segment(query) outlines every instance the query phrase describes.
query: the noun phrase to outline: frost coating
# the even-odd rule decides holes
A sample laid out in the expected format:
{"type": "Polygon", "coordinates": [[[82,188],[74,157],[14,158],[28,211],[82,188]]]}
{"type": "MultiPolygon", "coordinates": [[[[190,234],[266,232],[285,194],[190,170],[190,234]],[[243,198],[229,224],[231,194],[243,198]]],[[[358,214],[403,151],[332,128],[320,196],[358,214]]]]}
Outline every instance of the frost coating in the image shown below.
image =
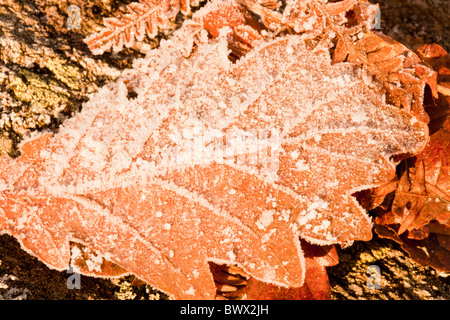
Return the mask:
{"type": "MultiPolygon", "coordinates": [[[[69,258],[68,241],[74,239],[83,242],[156,287],[181,298],[212,298],[215,290],[206,261],[219,261],[236,264],[257,279],[285,286],[302,286],[306,263],[297,237],[319,244],[347,243],[354,240],[367,240],[371,235],[371,220],[351,195],[357,189],[376,185],[390,179],[395,165],[388,160],[393,154],[418,152],[424,146],[427,136],[426,126],[407,113],[386,104],[382,97],[366,84],[366,74],[350,63],[331,64],[327,42],[308,49],[302,36],[282,36],[269,40],[263,40],[236,63],[229,61],[228,32],[220,32],[216,38],[207,38],[195,23],[188,24],[145,58],[136,62],[136,69],[125,72],[118,82],[95,93],[77,116],[65,123],[57,134],[48,141],[43,134],[24,144],[22,158],[14,162],[6,161],[0,168],[1,179],[5,181],[0,204],[0,226],[29,240],[27,244],[44,262],[63,269],[69,258]],[[16,181],[6,173],[12,169],[28,179],[16,181]],[[129,89],[137,93],[136,99],[127,99],[129,89]],[[274,161],[257,161],[264,157],[274,161]]],[[[196,16],[199,25],[207,8],[196,16]]]]}

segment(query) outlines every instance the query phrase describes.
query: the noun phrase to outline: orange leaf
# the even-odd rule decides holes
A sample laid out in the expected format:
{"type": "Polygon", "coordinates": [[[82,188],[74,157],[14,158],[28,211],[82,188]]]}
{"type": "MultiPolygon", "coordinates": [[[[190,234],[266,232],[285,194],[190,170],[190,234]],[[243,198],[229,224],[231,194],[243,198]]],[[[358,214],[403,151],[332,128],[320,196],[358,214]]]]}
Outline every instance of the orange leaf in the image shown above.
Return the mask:
{"type": "MultiPolygon", "coordinates": [[[[245,36],[241,23],[256,22],[230,1],[214,1],[202,8],[168,40],[139,60],[114,83],[101,89],[84,104],[82,111],[64,123],[56,135],[39,134],[26,140],[21,149],[23,153],[18,159],[0,158],[0,229],[17,237],[24,247],[54,269],[66,269],[71,262],[70,243],[81,243],[101,257],[179,299],[210,299],[215,297],[216,288],[209,267],[210,263],[238,266],[253,279],[275,286],[288,288],[287,296],[297,295],[295,288],[315,298],[328,297],[324,265],[336,262],[331,249],[307,246],[327,246],[371,239],[372,220],[352,195],[358,191],[383,184],[395,177],[394,155],[421,153],[428,139],[428,127],[406,110],[387,104],[378,85],[361,66],[346,62],[332,64],[330,53],[331,34],[318,41],[296,34],[270,34],[261,26],[245,36]],[[251,48],[237,60],[230,58],[230,42],[240,37],[251,48]],[[128,99],[130,89],[136,94],[128,99]]],[[[305,30],[315,24],[312,20],[302,21],[305,30]]],[[[346,12],[338,8],[333,14],[344,17],[346,12]]],[[[86,266],[82,271],[87,274],[98,272],[86,266]]],[[[129,41],[128,30],[118,44],[129,41]]],[[[133,18],[124,16],[125,25],[133,18]]],[[[325,15],[321,22],[331,23],[325,15]]],[[[320,14],[319,6],[311,14],[320,14]]],[[[340,23],[336,31],[347,27],[340,23]]]]}
{"type": "MultiPolygon", "coordinates": [[[[399,182],[391,207],[384,210],[377,210],[377,217],[375,221],[380,226],[375,229],[380,236],[387,237],[400,243],[405,250],[410,254],[412,259],[421,264],[429,265],[440,271],[446,272],[450,271],[450,250],[448,250],[448,231],[450,227],[450,212],[449,208],[450,198],[450,102],[447,96],[439,92],[438,97],[427,100],[426,110],[429,112],[431,121],[429,125],[431,134],[430,140],[424,150],[413,158],[405,160],[403,164],[403,173],[399,182]]],[[[439,71],[436,78],[442,80],[441,72],[445,73],[450,64],[450,60],[446,59],[448,55],[438,45],[426,45],[417,50],[424,60],[439,71]]],[[[430,86],[431,91],[434,89],[430,86]]]]}

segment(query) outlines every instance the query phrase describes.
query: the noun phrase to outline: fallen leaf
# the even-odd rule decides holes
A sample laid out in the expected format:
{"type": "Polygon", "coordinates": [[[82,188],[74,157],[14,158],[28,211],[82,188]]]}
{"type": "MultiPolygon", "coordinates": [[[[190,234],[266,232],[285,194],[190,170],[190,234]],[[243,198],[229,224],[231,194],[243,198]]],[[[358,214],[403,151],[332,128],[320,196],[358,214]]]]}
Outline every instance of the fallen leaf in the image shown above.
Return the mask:
{"type": "Polygon", "coordinates": [[[407,110],[412,113],[420,120],[424,122],[429,122],[428,114],[423,110],[423,100],[426,83],[432,88],[433,94],[437,97],[436,73],[420,60],[419,56],[400,43],[375,29],[379,19],[379,6],[364,0],[347,0],[334,2],[323,2],[312,0],[303,0],[289,1],[283,13],[277,12],[264,7],[255,0],[238,0],[253,12],[259,15],[268,29],[279,31],[287,28],[311,40],[319,38],[332,40],[332,63],[343,62],[351,62],[362,66],[380,82],[388,103],[407,110]]]}
{"type": "Polygon", "coordinates": [[[128,14],[117,13],[115,17],[109,17],[102,19],[105,27],[97,33],[91,35],[84,40],[93,54],[98,55],[112,48],[114,52],[120,52],[124,47],[132,47],[136,41],[141,41],[147,36],[151,38],[155,38],[160,28],[166,27],[170,21],[174,21],[178,13],[181,12],[186,15],[190,13],[192,6],[198,7],[200,0],[141,0],[138,2],[133,2],[127,5],[128,14]]]}
{"type": "MultiPolygon", "coordinates": [[[[377,225],[375,229],[380,236],[389,238],[401,244],[404,249],[409,253],[412,259],[423,265],[429,265],[441,272],[450,272],[450,251],[448,246],[450,233],[450,151],[450,96],[447,96],[438,90],[438,97],[434,97],[430,94],[429,98],[426,102],[426,109],[430,116],[430,140],[424,150],[414,157],[403,161],[400,166],[401,177],[397,183],[391,204],[385,208],[377,208],[375,221],[377,225]]],[[[450,65],[450,60],[447,53],[440,47],[436,45],[431,45],[418,48],[419,55],[437,71],[438,84],[445,82],[450,65]]],[[[379,189],[373,192],[381,199],[392,191],[379,189]]]]}
{"type": "MultiPolygon", "coordinates": [[[[134,69],[125,71],[117,82],[101,89],[84,105],[82,111],[64,123],[57,134],[41,133],[26,140],[21,147],[22,155],[19,159],[0,158],[0,229],[17,237],[24,248],[52,267],[61,270],[69,266],[71,258],[70,243],[81,243],[114,264],[179,299],[213,299],[216,291],[208,262],[238,266],[254,279],[281,287],[321,286],[313,283],[315,274],[324,280],[323,265],[315,260],[308,262],[308,251],[300,243],[299,238],[313,245],[326,246],[370,239],[372,223],[365,211],[352,196],[354,192],[383,184],[395,175],[394,154],[418,154],[429,140],[427,126],[405,110],[386,104],[377,83],[357,65],[350,63],[331,63],[329,40],[313,43],[300,35],[255,36],[250,50],[238,60],[230,59],[230,38],[235,40],[242,11],[236,11],[238,23],[227,24],[229,17],[223,20],[225,28],[204,26],[222,5],[237,6],[233,1],[211,3],[203,8],[167,41],[134,64],[134,69]]],[[[87,265],[82,271],[88,274],[92,272],[87,265]]]]}
{"type": "Polygon", "coordinates": [[[216,283],[218,294],[218,298],[231,299],[268,300],[328,300],[332,297],[326,268],[338,264],[338,257],[334,246],[322,246],[312,245],[305,241],[300,239],[302,251],[304,252],[306,265],[305,282],[300,288],[288,288],[266,283],[251,277],[241,270],[234,267],[231,275],[229,268],[215,265],[212,268],[213,276],[216,283]]]}

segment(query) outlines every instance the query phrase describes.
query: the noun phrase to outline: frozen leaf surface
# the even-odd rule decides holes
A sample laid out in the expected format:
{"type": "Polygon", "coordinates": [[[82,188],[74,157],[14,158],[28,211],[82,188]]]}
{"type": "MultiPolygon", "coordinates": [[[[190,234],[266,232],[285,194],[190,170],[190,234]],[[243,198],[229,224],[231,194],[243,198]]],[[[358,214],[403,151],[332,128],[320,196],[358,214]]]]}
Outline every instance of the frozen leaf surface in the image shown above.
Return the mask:
{"type": "MultiPolygon", "coordinates": [[[[215,289],[208,262],[238,266],[255,279],[278,286],[299,287],[304,284],[308,266],[299,238],[316,245],[347,244],[353,240],[370,240],[372,223],[365,211],[351,195],[357,191],[389,181],[396,172],[392,155],[419,153],[428,140],[428,127],[405,110],[386,104],[371,76],[352,63],[332,63],[327,42],[311,43],[299,35],[283,35],[271,39],[249,24],[253,22],[233,1],[214,2],[202,9],[167,41],[140,60],[115,83],[99,90],[75,117],[65,122],[56,135],[41,134],[31,138],[22,145],[22,155],[19,159],[0,158],[0,229],[17,237],[24,247],[50,266],[59,269],[67,269],[71,258],[71,243],[81,243],[117,266],[177,298],[186,299],[214,299],[215,289]],[[248,49],[238,53],[247,53],[234,63],[230,56],[230,46],[252,42],[248,49]],[[232,14],[224,18],[222,10],[228,6],[232,14]]],[[[95,266],[81,268],[87,274],[99,274],[95,266]]]]}
{"type": "Polygon", "coordinates": [[[235,267],[224,267],[213,265],[212,269],[214,279],[218,289],[218,298],[230,299],[267,300],[329,300],[331,296],[331,292],[326,268],[338,264],[338,257],[334,246],[322,246],[312,245],[303,240],[300,240],[302,250],[305,257],[305,282],[302,286],[297,288],[289,287],[281,287],[276,285],[263,282],[251,277],[235,267]]]}
{"type": "MultiPolygon", "coordinates": [[[[282,14],[269,9],[256,0],[238,0],[254,13],[260,16],[267,28],[277,31],[287,29],[311,39],[318,38],[332,40],[333,45],[332,56],[332,62],[350,62],[363,67],[379,81],[388,103],[407,110],[424,122],[429,121],[428,116],[423,107],[423,102],[425,83],[434,88],[436,79],[433,70],[425,66],[416,54],[400,43],[376,30],[379,26],[380,15],[379,6],[364,0],[326,1],[308,0],[294,0],[286,2],[286,7],[282,14]]],[[[436,89],[432,93],[436,95],[436,89]]]]}

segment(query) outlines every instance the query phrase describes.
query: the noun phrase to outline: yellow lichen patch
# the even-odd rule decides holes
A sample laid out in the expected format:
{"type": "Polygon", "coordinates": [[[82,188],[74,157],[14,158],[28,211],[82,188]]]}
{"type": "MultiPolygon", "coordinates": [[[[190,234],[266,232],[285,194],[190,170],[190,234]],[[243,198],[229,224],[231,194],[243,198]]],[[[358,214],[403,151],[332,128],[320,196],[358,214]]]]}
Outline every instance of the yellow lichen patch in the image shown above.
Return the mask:
{"type": "Polygon", "coordinates": [[[62,110],[69,101],[69,94],[60,89],[58,90],[54,85],[47,83],[37,74],[25,69],[20,69],[18,73],[20,76],[14,77],[9,86],[17,100],[31,104],[30,108],[33,113],[42,113],[43,110],[52,109],[56,106],[62,106],[52,111],[55,113],[62,110]]]}
{"type": "Polygon", "coordinates": [[[67,85],[70,89],[77,90],[81,90],[82,86],[82,79],[84,78],[79,68],[74,65],[67,63],[67,61],[58,57],[52,57],[54,58],[49,60],[45,61],[45,67],[49,69],[53,73],[57,79],[67,85]]]}

